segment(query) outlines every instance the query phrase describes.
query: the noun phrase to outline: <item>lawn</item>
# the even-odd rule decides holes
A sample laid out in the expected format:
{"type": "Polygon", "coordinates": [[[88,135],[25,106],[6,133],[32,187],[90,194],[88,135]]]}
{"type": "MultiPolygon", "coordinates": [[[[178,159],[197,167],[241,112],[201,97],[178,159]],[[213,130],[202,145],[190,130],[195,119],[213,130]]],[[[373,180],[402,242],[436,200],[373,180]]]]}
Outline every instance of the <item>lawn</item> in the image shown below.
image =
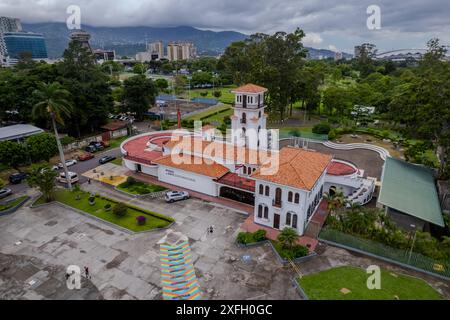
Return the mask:
{"type": "Polygon", "coordinates": [[[116,165],[121,166],[122,166],[122,162],[123,162],[122,158],[117,158],[114,160],[110,162],[114,164],[116,165]]]}
{"type": "Polygon", "coordinates": [[[21,203],[26,199],[27,199],[27,196],[23,196],[16,199],[15,199],[8,203],[3,202],[3,204],[0,204],[0,212],[3,211],[13,208],[21,203]]]}
{"type": "Polygon", "coordinates": [[[310,139],[321,140],[328,140],[328,136],[324,135],[316,134],[312,132],[312,127],[286,127],[282,128],[273,128],[275,129],[279,129],[279,135],[280,139],[291,138],[289,137],[298,136],[304,138],[310,139]]]}
{"type": "Polygon", "coordinates": [[[235,101],[235,95],[230,91],[234,89],[234,87],[227,87],[225,88],[206,89],[197,89],[191,90],[190,95],[191,98],[200,97],[200,98],[217,99],[221,102],[227,104],[233,104],[235,101]],[[220,91],[222,94],[220,98],[217,98],[213,95],[214,91],[220,91]],[[208,95],[204,97],[200,95],[203,92],[208,92],[208,95]]]}
{"type": "MultiPolygon", "coordinates": [[[[101,219],[135,232],[139,232],[146,231],[158,228],[163,228],[169,226],[174,221],[172,218],[156,213],[128,205],[127,204],[128,210],[126,215],[122,217],[115,215],[112,211],[106,211],[105,206],[109,204],[113,207],[117,204],[117,202],[104,197],[96,196],[95,203],[92,207],[88,201],[90,194],[82,191],[76,192],[77,191],[59,190],[55,192],[55,200],[69,206],[101,219]],[[147,220],[145,225],[137,225],[136,220],[137,216],[145,216],[147,220]],[[80,195],[79,199],[77,199],[77,195],[80,195]]],[[[42,204],[44,200],[40,199],[34,204],[42,204]]]]}
{"type": "Polygon", "coordinates": [[[127,182],[120,184],[117,188],[122,191],[135,195],[143,195],[167,190],[166,188],[156,185],[148,184],[143,182],[137,181],[135,182],[127,182]]]}
{"type": "Polygon", "coordinates": [[[232,109],[228,106],[220,106],[213,108],[203,112],[201,112],[190,117],[186,118],[186,120],[191,120],[198,121],[202,120],[203,121],[207,121],[207,119],[210,119],[217,116],[223,118],[223,114],[227,113],[228,111],[231,115],[232,113],[232,109]]]}
{"type": "Polygon", "coordinates": [[[397,299],[404,300],[438,300],[442,299],[439,293],[435,290],[423,280],[399,274],[396,274],[386,270],[381,270],[381,290],[368,290],[366,283],[369,276],[364,269],[353,267],[338,267],[310,275],[304,277],[298,281],[308,297],[312,300],[393,300],[397,299]],[[348,294],[340,293],[343,288],[350,290],[348,294]]]}
{"type": "Polygon", "coordinates": [[[120,147],[120,146],[122,143],[123,142],[129,138],[131,138],[128,136],[123,137],[115,139],[110,139],[112,140],[108,141],[109,145],[109,147],[104,150],[107,150],[114,149],[120,147]]]}

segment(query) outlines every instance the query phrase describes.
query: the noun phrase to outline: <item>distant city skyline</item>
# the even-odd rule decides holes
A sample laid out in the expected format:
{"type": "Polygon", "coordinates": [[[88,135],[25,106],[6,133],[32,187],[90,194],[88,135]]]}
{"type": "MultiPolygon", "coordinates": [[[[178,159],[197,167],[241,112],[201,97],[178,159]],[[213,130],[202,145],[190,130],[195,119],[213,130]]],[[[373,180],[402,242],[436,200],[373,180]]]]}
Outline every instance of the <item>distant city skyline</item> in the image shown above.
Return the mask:
{"type": "Polygon", "coordinates": [[[443,44],[450,45],[450,23],[448,17],[450,13],[450,7],[447,0],[436,0],[424,1],[418,0],[398,1],[380,0],[375,2],[371,0],[346,0],[333,2],[322,0],[284,0],[280,1],[270,0],[260,0],[249,5],[245,2],[236,0],[220,1],[167,0],[163,2],[154,0],[130,0],[126,2],[114,2],[102,0],[89,1],[85,0],[74,1],[70,0],[47,1],[32,0],[24,2],[12,2],[0,3],[0,11],[2,15],[20,18],[23,23],[54,22],[64,22],[68,16],[66,10],[68,6],[74,4],[80,6],[82,15],[81,20],[83,25],[116,27],[131,26],[149,26],[158,27],[186,25],[205,30],[220,31],[224,30],[237,31],[247,34],[258,32],[271,33],[278,31],[292,32],[298,26],[306,32],[304,42],[306,46],[348,52],[352,52],[355,45],[366,42],[374,43],[382,52],[394,49],[424,48],[429,38],[438,37],[443,44]],[[369,5],[378,5],[381,10],[381,30],[368,30],[366,23],[369,16],[366,12],[369,5]]]}

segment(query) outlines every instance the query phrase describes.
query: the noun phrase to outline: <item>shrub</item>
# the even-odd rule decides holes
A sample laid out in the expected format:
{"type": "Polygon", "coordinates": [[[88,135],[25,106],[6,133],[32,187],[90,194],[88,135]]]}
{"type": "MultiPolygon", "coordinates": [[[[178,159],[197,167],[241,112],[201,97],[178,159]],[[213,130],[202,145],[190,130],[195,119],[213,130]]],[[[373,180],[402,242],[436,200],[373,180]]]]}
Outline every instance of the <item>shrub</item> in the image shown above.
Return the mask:
{"type": "Polygon", "coordinates": [[[312,130],[313,133],[318,134],[329,134],[329,133],[331,130],[331,128],[329,124],[327,123],[321,123],[316,125],[315,125],[312,130]]]}
{"type": "Polygon", "coordinates": [[[251,242],[252,242],[252,234],[247,232],[240,232],[237,237],[237,242],[241,244],[247,244],[251,242]]]}
{"type": "Polygon", "coordinates": [[[146,224],[147,218],[143,216],[138,216],[136,219],[137,225],[141,226],[146,224]]]}
{"type": "Polygon", "coordinates": [[[109,212],[110,211],[112,207],[111,204],[106,204],[104,207],[105,211],[109,212]]]}
{"type": "Polygon", "coordinates": [[[90,205],[93,206],[95,203],[95,196],[91,195],[90,194],[89,200],[88,200],[90,205]]]}
{"type": "Polygon", "coordinates": [[[113,213],[118,216],[122,217],[126,215],[128,208],[124,203],[119,203],[114,206],[113,213]]]}
{"type": "Polygon", "coordinates": [[[65,146],[70,144],[76,141],[75,138],[69,136],[65,136],[60,140],[61,142],[61,144],[65,146]]]}
{"type": "Polygon", "coordinates": [[[333,140],[336,139],[337,135],[335,130],[333,128],[328,134],[328,138],[329,140],[333,140]]]}
{"type": "Polygon", "coordinates": [[[202,92],[199,94],[203,97],[207,97],[208,96],[208,92],[206,91],[202,92]]]}
{"type": "Polygon", "coordinates": [[[266,240],[266,233],[268,233],[264,230],[259,230],[254,233],[253,232],[253,237],[256,242],[260,242],[266,240]]]}
{"type": "Polygon", "coordinates": [[[213,97],[220,98],[222,96],[222,92],[220,91],[214,91],[213,95],[215,96],[213,97]]]}
{"type": "Polygon", "coordinates": [[[127,184],[131,185],[136,183],[136,179],[132,177],[128,177],[126,181],[127,184]]]}

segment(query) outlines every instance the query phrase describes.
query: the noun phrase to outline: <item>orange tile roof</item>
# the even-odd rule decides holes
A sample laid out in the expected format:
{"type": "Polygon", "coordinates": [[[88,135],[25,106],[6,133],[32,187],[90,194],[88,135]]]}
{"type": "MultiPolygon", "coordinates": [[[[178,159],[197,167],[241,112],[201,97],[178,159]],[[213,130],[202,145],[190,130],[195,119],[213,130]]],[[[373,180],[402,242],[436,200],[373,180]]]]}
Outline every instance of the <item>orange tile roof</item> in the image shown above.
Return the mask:
{"type": "Polygon", "coordinates": [[[223,156],[220,158],[227,160],[234,161],[238,163],[259,165],[267,161],[267,158],[271,156],[271,152],[259,154],[258,150],[234,146],[228,144],[215,141],[208,141],[197,138],[190,137],[189,139],[183,139],[180,141],[170,141],[164,145],[172,151],[177,147],[176,153],[187,152],[193,153],[197,143],[201,148],[198,150],[205,156],[213,158],[223,156]]]}
{"type": "Polygon", "coordinates": [[[267,90],[269,89],[253,84],[247,84],[230,91],[233,93],[261,93],[269,91],[267,90]]]}
{"type": "Polygon", "coordinates": [[[215,162],[204,159],[198,157],[190,156],[184,156],[189,164],[181,163],[174,163],[171,154],[160,158],[153,161],[153,163],[169,167],[191,172],[210,177],[217,179],[221,178],[223,176],[229,172],[229,169],[215,162]]]}
{"type": "Polygon", "coordinates": [[[285,147],[280,151],[279,160],[279,170],[273,175],[261,175],[261,169],[256,170],[254,174],[251,177],[255,179],[271,182],[282,185],[286,185],[292,187],[305,190],[312,190],[317,181],[327,168],[332,160],[332,156],[309,150],[291,147],[285,147]]]}

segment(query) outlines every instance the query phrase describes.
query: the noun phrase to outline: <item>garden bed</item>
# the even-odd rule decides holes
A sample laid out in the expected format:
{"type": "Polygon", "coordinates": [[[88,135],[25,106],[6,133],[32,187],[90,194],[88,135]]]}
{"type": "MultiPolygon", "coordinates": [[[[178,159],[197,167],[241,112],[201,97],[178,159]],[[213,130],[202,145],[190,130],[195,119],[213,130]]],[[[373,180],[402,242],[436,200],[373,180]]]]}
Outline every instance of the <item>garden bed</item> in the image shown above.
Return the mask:
{"type": "MultiPolygon", "coordinates": [[[[116,225],[134,232],[140,232],[169,227],[175,220],[170,217],[166,216],[129,205],[126,205],[127,211],[124,216],[119,216],[113,213],[113,209],[118,203],[117,201],[101,196],[96,196],[94,205],[90,205],[89,200],[90,194],[82,191],[78,191],[58,190],[55,194],[55,200],[61,203],[105,221],[116,225]],[[139,216],[143,216],[147,219],[144,225],[138,225],[137,220],[139,216]],[[110,209],[105,209],[109,206],[110,209]]],[[[34,206],[45,204],[45,200],[41,196],[34,204],[34,206]]]]}
{"type": "Polygon", "coordinates": [[[440,294],[424,281],[420,279],[395,273],[381,269],[381,289],[368,290],[367,285],[368,275],[364,269],[353,267],[339,267],[308,275],[297,280],[307,296],[311,300],[442,300],[440,294]]]}
{"type": "Polygon", "coordinates": [[[1,203],[0,204],[0,215],[4,214],[8,214],[12,212],[19,207],[29,199],[29,197],[27,196],[23,196],[18,198],[1,203]]]}
{"type": "Polygon", "coordinates": [[[159,192],[160,192],[168,190],[164,187],[156,185],[149,184],[142,182],[129,179],[125,182],[117,186],[117,189],[124,192],[134,195],[146,195],[159,192]]]}

